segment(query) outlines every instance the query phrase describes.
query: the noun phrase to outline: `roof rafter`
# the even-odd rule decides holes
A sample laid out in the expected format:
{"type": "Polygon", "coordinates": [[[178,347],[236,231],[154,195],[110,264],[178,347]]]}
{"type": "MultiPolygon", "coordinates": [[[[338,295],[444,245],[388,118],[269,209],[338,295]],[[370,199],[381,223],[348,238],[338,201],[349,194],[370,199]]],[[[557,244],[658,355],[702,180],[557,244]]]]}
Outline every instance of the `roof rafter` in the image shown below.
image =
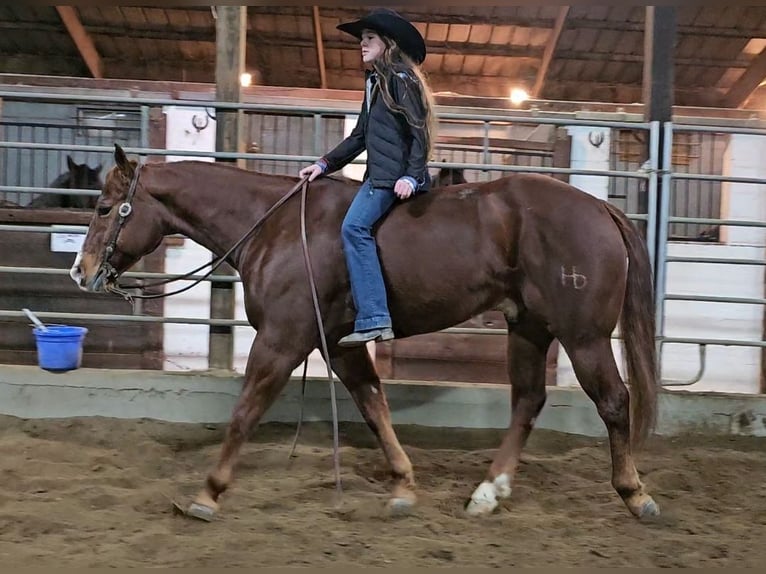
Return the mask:
{"type": "Polygon", "coordinates": [[[534,86],[532,90],[532,97],[537,98],[541,96],[542,91],[549,67],[563,31],[570,8],[569,6],[561,6],[558,12],[554,26],[547,43],[543,54],[542,61],[538,70],[534,86]]]}
{"type": "Polygon", "coordinates": [[[742,107],[753,93],[766,78],[766,47],[757,57],[753,60],[751,64],[730,88],[724,99],[725,105],[729,107],[742,107]]]}
{"type": "Polygon", "coordinates": [[[82,24],[76,9],[72,6],[56,6],[57,11],[68,32],[76,46],[83,60],[94,78],[103,78],[103,67],[101,58],[91,38],[82,24]]]}
{"type": "Polygon", "coordinates": [[[312,8],[312,16],[315,38],[319,72],[320,76],[320,86],[323,90],[327,88],[327,80],[325,59],[323,41],[319,9],[319,6],[315,5],[312,8]]]}

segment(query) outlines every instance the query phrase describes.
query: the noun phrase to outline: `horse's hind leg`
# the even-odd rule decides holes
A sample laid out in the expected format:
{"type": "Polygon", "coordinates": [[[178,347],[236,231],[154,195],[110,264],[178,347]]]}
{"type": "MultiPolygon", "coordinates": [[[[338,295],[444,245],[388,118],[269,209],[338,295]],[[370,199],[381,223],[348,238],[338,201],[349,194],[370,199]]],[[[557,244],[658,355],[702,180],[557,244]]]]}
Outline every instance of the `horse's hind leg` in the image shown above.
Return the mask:
{"type": "Polygon", "coordinates": [[[490,514],[498,505],[499,500],[510,496],[512,483],[518,467],[522,450],[533,427],[536,418],[544,405],[546,397],[545,380],[546,354],[552,338],[543,325],[529,321],[514,327],[508,336],[508,370],[511,386],[512,417],[510,426],[497,452],[484,481],[477,487],[466,505],[466,513],[476,516],[490,514]]]}
{"type": "Polygon", "coordinates": [[[348,390],[368,425],[376,436],[391,467],[394,484],[391,498],[388,504],[389,510],[396,512],[405,512],[415,504],[416,498],[414,491],[414,476],[411,461],[403,450],[393,429],[387,400],[371,359],[365,347],[346,349],[338,349],[331,358],[332,367],[348,390]]]}
{"type": "Polygon", "coordinates": [[[645,491],[636,469],[631,452],[629,403],[629,393],[620,376],[608,337],[600,337],[590,340],[580,339],[574,344],[561,340],[572,362],[575,373],[583,389],[596,405],[598,413],[604,422],[608,433],[612,460],[612,484],[630,511],[637,517],[659,514],[659,507],[645,491]]]}
{"type": "Polygon", "coordinates": [[[258,422],[277,397],[287,382],[292,371],[309,352],[287,351],[292,348],[283,341],[270,340],[262,329],[257,335],[250,352],[246,369],[244,383],[225,436],[218,463],[214,469],[208,476],[204,487],[199,493],[187,512],[189,515],[206,520],[211,519],[217,510],[219,497],[231,484],[234,470],[241,447],[248,437],[248,433],[258,422]]]}

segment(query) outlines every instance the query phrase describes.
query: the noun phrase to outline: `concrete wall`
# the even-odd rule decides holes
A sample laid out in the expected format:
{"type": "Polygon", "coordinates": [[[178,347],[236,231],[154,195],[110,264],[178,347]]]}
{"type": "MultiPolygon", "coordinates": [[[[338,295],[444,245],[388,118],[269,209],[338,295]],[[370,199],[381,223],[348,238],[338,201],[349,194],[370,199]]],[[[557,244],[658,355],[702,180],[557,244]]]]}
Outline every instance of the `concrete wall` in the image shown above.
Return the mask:
{"type": "MultiPolygon", "coordinates": [[[[56,418],[98,416],[133,419],[148,418],[176,422],[203,423],[224,423],[228,421],[241,388],[241,377],[206,373],[166,373],[155,371],[81,369],[62,374],[52,374],[32,366],[0,366],[0,414],[26,418],[56,418]]],[[[384,384],[394,424],[413,424],[434,427],[500,429],[507,428],[510,421],[510,394],[507,386],[499,385],[390,382],[384,384]]],[[[766,436],[766,398],[727,394],[663,392],[660,397],[657,434],[674,435],[697,432],[706,434],[766,436]]],[[[536,423],[537,428],[597,437],[606,436],[605,428],[592,403],[580,389],[550,388],[546,405],[536,423]]],[[[326,379],[310,379],[304,403],[304,421],[331,421],[329,384],[326,379]]],[[[300,381],[293,379],[264,418],[264,422],[297,423],[301,401],[300,381]]],[[[359,412],[344,387],[336,383],[339,421],[362,422],[359,412]]]]}

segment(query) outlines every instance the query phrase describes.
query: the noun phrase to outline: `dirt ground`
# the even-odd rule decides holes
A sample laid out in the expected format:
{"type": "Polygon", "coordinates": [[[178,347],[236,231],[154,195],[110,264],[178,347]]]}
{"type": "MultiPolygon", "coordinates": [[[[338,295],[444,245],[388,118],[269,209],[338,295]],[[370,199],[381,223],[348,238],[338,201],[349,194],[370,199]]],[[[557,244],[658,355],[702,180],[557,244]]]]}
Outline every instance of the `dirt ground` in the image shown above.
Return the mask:
{"type": "Polygon", "coordinates": [[[0,416],[0,557],[4,566],[307,566],[311,565],[424,566],[464,565],[487,566],[761,566],[766,560],[766,439],[690,437],[654,440],[638,459],[643,479],[663,509],[663,517],[644,523],[631,517],[609,484],[610,467],[606,442],[539,430],[533,432],[510,500],[493,516],[483,519],[467,518],[461,505],[482,478],[500,438],[500,432],[435,430],[413,427],[396,428],[415,466],[420,498],[417,510],[409,517],[385,518],[381,511],[388,489],[386,462],[366,426],[342,426],[343,499],[335,506],[330,425],[314,424],[304,427],[296,458],[288,465],[287,458],[294,428],[286,425],[262,425],[245,449],[237,481],[224,499],[221,515],[209,525],[172,514],[170,499],[187,502],[200,486],[218,453],[224,426],[170,424],[153,421],[94,418],[33,421],[0,416]]]}

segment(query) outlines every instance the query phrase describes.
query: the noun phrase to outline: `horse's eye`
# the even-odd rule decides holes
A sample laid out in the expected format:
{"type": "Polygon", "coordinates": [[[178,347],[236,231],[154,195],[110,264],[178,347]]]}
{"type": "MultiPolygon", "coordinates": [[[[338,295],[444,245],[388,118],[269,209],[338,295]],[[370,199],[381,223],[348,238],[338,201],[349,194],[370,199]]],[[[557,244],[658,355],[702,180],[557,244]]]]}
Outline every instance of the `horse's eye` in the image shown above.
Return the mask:
{"type": "Polygon", "coordinates": [[[100,205],[98,206],[97,207],[97,214],[100,216],[104,216],[108,215],[111,211],[112,210],[112,206],[100,205]]]}

